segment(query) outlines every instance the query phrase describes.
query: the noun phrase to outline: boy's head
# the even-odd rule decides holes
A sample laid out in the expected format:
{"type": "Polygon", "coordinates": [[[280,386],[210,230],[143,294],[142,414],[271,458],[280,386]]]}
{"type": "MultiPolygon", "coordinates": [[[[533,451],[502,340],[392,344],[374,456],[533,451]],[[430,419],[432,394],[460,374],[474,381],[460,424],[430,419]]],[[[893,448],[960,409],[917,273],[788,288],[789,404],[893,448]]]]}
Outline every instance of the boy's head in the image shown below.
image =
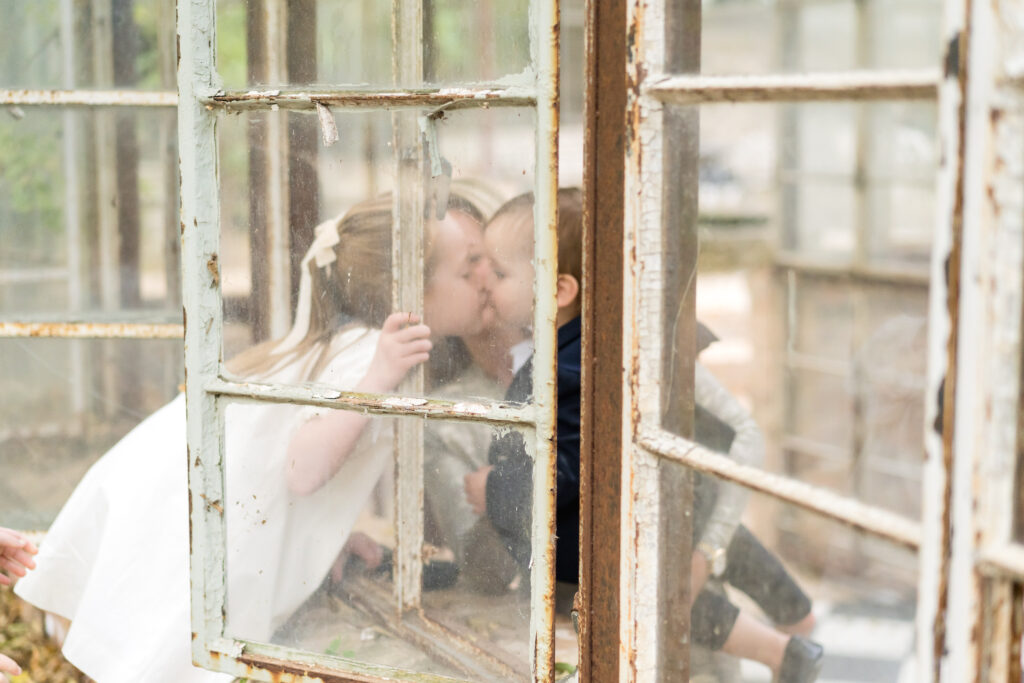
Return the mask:
{"type": "MultiPolygon", "coordinates": [[[[485,244],[494,269],[494,277],[490,286],[491,297],[498,316],[508,325],[525,328],[533,325],[533,214],[534,198],[532,193],[526,193],[506,202],[489,221],[485,231],[485,244]]],[[[559,274],[557,288],[559,326],[580,314],[579,294],[582,275],[582,194],[578,188],[564,188],[557,193],[559,216],[557,231],[559,274]]]]}

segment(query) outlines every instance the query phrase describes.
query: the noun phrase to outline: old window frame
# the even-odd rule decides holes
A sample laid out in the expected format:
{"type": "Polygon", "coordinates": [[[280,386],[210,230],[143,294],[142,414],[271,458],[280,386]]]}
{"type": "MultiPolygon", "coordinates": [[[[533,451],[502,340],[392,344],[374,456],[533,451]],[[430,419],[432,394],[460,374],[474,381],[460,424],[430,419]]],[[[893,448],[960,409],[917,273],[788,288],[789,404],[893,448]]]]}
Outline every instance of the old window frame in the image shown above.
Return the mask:
{"type": "MultiPolygon", "coordinates": [[[[530,8],[534,81],[519,85],[407,90],[386,90],[343,87],[226,92],[216,86],[215,0],[189,0],[178,3],[179,71],[179,142],[181,161],[187,420],[188,424],[192,579],[193,658],[202,666],[239,675],[290,680],[377,680],[384,677],[424,679],[422,674],[385,666],[361,665],[328,655],[313,655],[271,645],[243,642],[224,636],[224,557],[225,523],[223,512],[223,407],[229,399],[311,405],[376,414],[462,420],[524,428],[533,433],[534,493],[531,623],[531,665],[536,681],[554,679],[553,622],[553,447],[555,364],[555,302],[553,297],[556,269],[558,86],[558,0],[533,0],[530,8]],[[416,203],[418,179],[402,168],[403,145],[417,160],[419,139],[415,116],[437,108],[528,106],[536,113],[535,226],[536,301],[534,319],[536,357],[548,361],[534,364],[534,403],[523,407],[404,398],[402,392],[416,392],[418,381],[414,376],[394,395],[368,395],[239,382],[227,378],[221,356],[223,325],[219,291],[219,192],[216,157],[216,119],[222,111],[236,109],[372,108],[395,111],[396,149],[396,275],[402,276],[396,302],[409,308],[419,302],[418,275],[423,266],[416,228],[423,216],[416,203]],[[402,224],[415,228],[401,232],[402,224]]],[[[395,594],[397,610],[405,613],[419,605],[422,517],[420,505],[399,504],[395,594]]],[[[396,44],[395,74],[422,74],[422,4],[403,0],[393,3],[396,44]]],[[[422,453],[415,447],[399,460],[399,500],[422,501],[422,453]]],[[[399,429],[395,455],[418,441],[419,421],[406,420],[417,426],[399,429]]]]}
{"type": "MultiPolygon", "coordinates": [[[[665,67],[668,4],[623,0],[588,9],[588,96],[586,181],[587,297],[584,376],[582,592],[584,600],[582,639],[584,679],[667,680],[658,625],[669,600],[656,597],[658,585],[658,461],[668,460],[720,477],[917,551],[920,561],[916,653],[920,680],[1003,680],[1020,669],[1021,620],[1015,607],[1024,581],[1024,547],[1011,541],[1013,476],[1021,447],[1017,442],[1021,341],[1021,176],[1013,153],[1019,149],[1020,126],[1007,120],[1022,109],[1021,79],[1008,46],[1021,44],[1021,33],[998,16],[1009,8],[962,0],[943,3],[943,68],[728,77],[672,74],[665,67]],[[839,99],[850,101],[926,99],[939,101],[938,220],[931,252],[929,357],[926,393],[924,499],[922,520],[912,520],[811,485],[734,463],[659,427],[660,305],[663,105],[720,102],[795,102],[839,99]],[[939,413],[938,389],[947,380],[942,434],[929,428],[939,413]],[[595,411],[615,409],[622,422],[596,420],[595,411]],[[607,546],[606,533],[622,530],[613,547],[607,546]],[[622,361],[593,366],[595,357],[622,361]]],[[[700,25],[700,9],[686,18],[700,25]]],[[[671,12],[685,12],[680,3],[672,3],[671,12]]],[[[890,277],[889,271],[863,275],[890,277]]]]}

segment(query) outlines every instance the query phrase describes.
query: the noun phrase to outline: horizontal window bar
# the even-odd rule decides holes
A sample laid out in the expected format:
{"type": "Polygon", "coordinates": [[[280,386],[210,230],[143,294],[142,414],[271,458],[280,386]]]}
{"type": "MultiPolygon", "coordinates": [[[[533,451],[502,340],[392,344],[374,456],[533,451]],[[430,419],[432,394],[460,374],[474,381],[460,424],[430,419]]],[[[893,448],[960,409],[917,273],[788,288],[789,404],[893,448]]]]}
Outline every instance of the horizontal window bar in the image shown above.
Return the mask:
{"type": "Polygon", "coordinates": [[[803,352],[789,351],[785,357],[785,365],[787,369],[808,371],[840,377],[846,377],[851,374],[852,364],[851,360],[838,360],[803,352]]]}
{"type": "Polygon", "coordinates": [[[838,100],[886,100],[937,99],[940,72],[936,69],[901,71],[856,71],[831,73],[749,76],[704,76],[700,75],[672,76],[647,85],[644,90],[648,95],[666,103],[686,105],[721,102],[792,102],[838,100]]]}
{"type": "Polygon", "coordinates": [[[137,339],[184,339],[184,326],[179,323],[143,323],[47,322],[0,322],[0,338],[48,337],[53,338],[114,338],[137,339]]]}
{"type": "Polygon", "coordinates": [[[57,281],[66,280],[69,276],[69,269],[61,267],[49,267],[51,268],[26,269],[6,269],[0,270],[0,285],[17,284],[50,281],[57,281]]]}
{"type": "Polygon", "coordinates": [[[517,87],[505,88],[448,88],[433,90],[396,91],[392,90],[309,90],[297,91],[275,90],[218,92],[200,99],[205,104],[233,109],[262,109],[273,107],[295,110],[314,110],[318,104],[330,107],[361,109],[385,109],[408,108],[445,109],[480,108],[495,106],[518,107],[532,107],[536,105],[536,98],[532,89],[517,87]]]}
{"type": "Polygon", "coordinates": [[[981,550],[978,556],[978,568],[984,574],[993,578],[1008,578],[1024,583],[1024,546],[1015,543],[981,550]]]}
{"type": "Polygon", "coordinates": [[[226,654],[235,659],[236,666],[229,672],[244,679],[252,678],[257,671],[270,672],[276,681],[281,674],[286,674],[283,680],[292,680],[287,674],[308,677],[302,680],[317,680],[326,683],[358,683],[374,681],[416,681],[420,683],[458,683],[463,680],[440,675],[414,672],[385,665],[354,661],[336,656],[315,654],[262,643],[229,641],[233,647],[222,647],[211,652],[211,660],[221,660],[219,655],[226,654]]]}
{"type": "Polygon", "coordinates": [[[95,107],[118,106],[149,107],[176,107],[178,102],[177,92],[171,91],[100,90],[0,90],[0,105],[23,106],[64,106],[95,107]]]}
{"type": "Polygon", "coordinates": [[[914,550],[919,547],[922,534],[920,523],[902,516],[888,512],[827,490],[753,467],[739,464],[723,455],[717,454],[687,440],[659,429],[647,429],[642,432],[639,445],[651,454],[681,463],[696,470],[713,475],[795,505],[914,550]]]}
{"type": "Polygon", "coordinates": [[[362,411],[374,414],[393,415],[416,415],[425,417],[510,425],[533,425],[535,409],[531,406],[514,406],[484,402],[450,401],[400,396],[345,392],[324,386],[293,386],[217,379],[207,384],[205,388],[207,392],[223,396],[267,402],[317,406],[362,411]]]}
{"type": "Polygon", "coordinates": [[[868,284],[885,284],[927,287],[929,283],[929,264],[925,261],[919,265],[909,264],[894,266],[859,264],[850,262],[836,263],[828,263],[801,254],[790,252],[779,252],[774,259],[777,267],[793,271],[801,275],[840,279],[848,279],[868,284]]]}

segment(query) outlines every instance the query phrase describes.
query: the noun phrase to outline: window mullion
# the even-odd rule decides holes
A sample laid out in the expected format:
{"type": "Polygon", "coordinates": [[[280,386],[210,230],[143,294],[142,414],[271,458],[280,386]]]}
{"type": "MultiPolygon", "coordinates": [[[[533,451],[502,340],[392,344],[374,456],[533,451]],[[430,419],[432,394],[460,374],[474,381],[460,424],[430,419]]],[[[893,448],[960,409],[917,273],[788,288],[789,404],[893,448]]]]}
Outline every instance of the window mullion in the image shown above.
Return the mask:
{"type": "MultiPolygon", "coordinates": [[[[395,310],[422,313],[424,207],[423,150],[417,109],[397,111],[393,116],[395,165],[397,190],[394,197],[392,245],[393,293],[395,310]]],[[[423,470],[423,421],[401,419],[396,421],[395,458],[396,467],[395,512],[396,538],[394,589],[398,610],[402,611],[419,607],[421,598],[422,553],[424,517],[423,470]]],[[[421,83],[423,79],[423,4],[421,0],[394,0],[392,7],[393,52],[393,72],[396,88],[421,83]]],[[[399,393],[414,396],[422,395],[424,390],[423,366],[419,365],[409,372],[399,388],[399,393]]]]}
{"type": "Polygon", "coordinates": [[[212,86],[215,79],[215,14],[212,0],[178,3],[178,32],[180,52],[178,75],[179,99],[178,115],[180,151],[183,300],[185,315],[186,410],[190,498],[190,555],[192,596],[193,656],[196,662],[211,669],[216,667],[210,648],[223,635],[225,592],[225,521],[223,515],[223,429],[217,397],[204,387],[219,375],[223,334],[222,309],[219,284],[219,186],[215,127],[217,114],[198,100],[197,93],[212,86]]]}

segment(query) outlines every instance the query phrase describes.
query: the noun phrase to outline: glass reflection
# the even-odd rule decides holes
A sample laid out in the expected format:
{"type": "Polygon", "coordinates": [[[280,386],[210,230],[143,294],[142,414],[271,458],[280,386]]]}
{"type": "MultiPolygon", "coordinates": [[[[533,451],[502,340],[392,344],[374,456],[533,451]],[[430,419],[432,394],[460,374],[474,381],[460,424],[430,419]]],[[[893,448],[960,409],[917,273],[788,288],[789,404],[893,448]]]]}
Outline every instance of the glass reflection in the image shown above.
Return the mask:
{"type": "MultiPolygon", "coordinates": [[[[914,679],[915,553],[756,493],[745,510],[724,558],[721,574],[708,578],[692,610],[691,676],[714,674],[740,681],[817,680],[811,672],[820,666],[820,681],[833,679],[895,682],[914,679]],[[782,670],[782,679],[772,679],[772,675],[782,670]]],[[[728,484],[705,476],[701,485],[720,490],[728,484]]]]}
{"type": "Polygon", "coordinates": [[[174,90],[176,66],[175,43],[175,0],[118,0],[75,2],[64,0],[43,0],[28,2],[17,0],[1,0],[0,15],[4,17],[4,25],[0,32],[0,87],[18,89],[87,89],[174,90]]]}
{"type": "Polygon", "coordinates": [[[183,378],[181,344],[172,340],[88,340],[0,339],[0,468],[5,473],[0,483],[0,526],[31,530],[46,530],[81,477],[102,454],[152,412],[176,395],[183,378]]]}
{"type": "MultiPolygon", "coordinates": [[[[718,337],[697,358],[738,400],[761,428],[765,439],[763,468],[837,491],[916,519],[920,513],[924,368],[932,195],[921,183],[934,172],[934,156],[917,142],[932,134],[934,107],[910,103],[707,106],[700,110],[700,160],[696,225],[700,240],[696,286],[696,318],[718,337]]],[[[666,306],[682,311],[681,294],[666,291],[666,306]]]]}
{"type": "MultiPolygon", "coordinates": [[[[940,35],[941,3],[906,0],[890,3],[841,1],[825,3],[804,1],[771,3],[715,1],[702,3],[700,35],[702,72],[709,74],[759,74],[777,72],[818,72],[860,69],[892,69],[933,68],[940,60],[940,35]]],[[[669,37],[676,42],[686,41],[683,33],[669,37]]]]}
{"type": "Polygon", "coordinates": [[[530,57],[528,0],[506,1],[486,0],[469,4],[445,0],[423,2],[421,44],[396,45],[392,34],[392,4],[362,0],[307,0],[282,4],[278,10],[266,11],[261,0],[219,0],[218,5],[218,70],[229,88],[242,88],[254,85],[306,85],[325,84],[375,88],[418,88],[433,84],[493,82],[501,77],[518,74],[528,68],[530,57]],[[399,50],[422,54],[422,72],[419,78],[396,81],[392,69],[394,53],[399,50]],[[290,50],[288,59],[273,64],[268,44],[302,44],[302,50],[290,50]]]}

